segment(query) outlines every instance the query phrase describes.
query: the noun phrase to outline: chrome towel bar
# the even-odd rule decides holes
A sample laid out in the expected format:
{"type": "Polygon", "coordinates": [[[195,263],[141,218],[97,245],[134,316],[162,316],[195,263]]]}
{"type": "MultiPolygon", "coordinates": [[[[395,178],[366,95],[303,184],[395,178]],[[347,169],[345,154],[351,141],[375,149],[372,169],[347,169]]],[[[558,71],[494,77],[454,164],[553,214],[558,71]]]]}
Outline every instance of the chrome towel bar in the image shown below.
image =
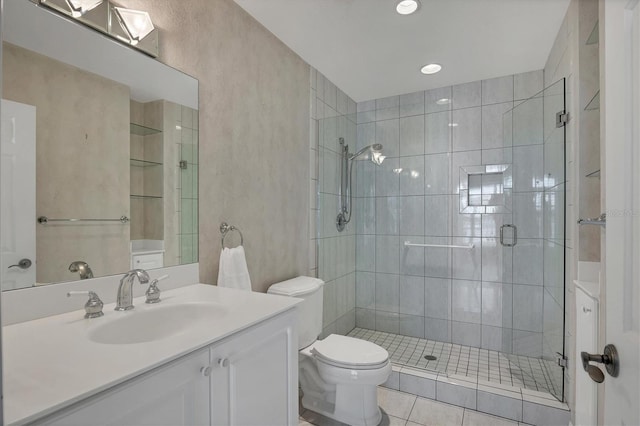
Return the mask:
{"type": "Polygon", "coordinates": [[[123,216],[118,219],[83,219],[73,218],[55,219],[49,218],[45,216],[41,216],[37,218],[37,222],[44,225],[50,222],[69,222],[73,223],[90,222],[119,222],[124,224],[130,221],[130,220],[127,216],[123,216]]]}
{"type": "Polygon", "coordinates": [[[227,234],[231,231],[236,231],[239,233],[241,241],[240,240],[240,245],[243,246],[243,237],[242,233],[238,228],[233,225],[230,225],[225,222],[222,222],[220,226],[220,231],[222,235],[222,237],[221,244],[223,249],[224,247],[224,241],[227,234]]]}
{"type": "Polygon", "coordinates": [[[580,225],[596,225],[606,227],[606,213],[602,213],[598,218],[594,218],[580,219],[576,222],[580,225]]]}
{"type": "Polygon", "coordinates": [[[475,248],[475,244],[463,245],[451,245],[429,244],[424,244],[412,243],[409,241],[405,241],[404,244],[405,247],[423,247],[444,248],[454,248],[467,249],[471,249],[475,248]]]}

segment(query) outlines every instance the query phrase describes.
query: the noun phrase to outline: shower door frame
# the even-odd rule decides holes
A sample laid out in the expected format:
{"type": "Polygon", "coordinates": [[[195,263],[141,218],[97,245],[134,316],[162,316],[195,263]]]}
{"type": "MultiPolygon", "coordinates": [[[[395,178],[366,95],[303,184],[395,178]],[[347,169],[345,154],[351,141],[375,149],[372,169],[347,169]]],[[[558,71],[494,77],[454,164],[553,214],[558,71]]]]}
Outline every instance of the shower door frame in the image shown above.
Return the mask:
{"type": "MultiPolygon", "coordinates": [[[[553,374],[559,368],[562,374],[557,392],[554,392],[555,387],[548,392],[563,403],[565,399],[565,375],[567,354],[566,341],[566,294],[567,240],[566,236],[567,224],[567,172],[566,161],[567,155],[566,146],[568,114],[566,110],[566,79],[562,78],[546,87],[540,92],[517,105],[503,116],[505,125],[511,124],[511,145],[504,148],[514,148],[515,124],[514,111],[533,99],[542,98],[542,187],[533,191],[542,193],[542,268],[542,305],[541,359],[545,365],[549,365],[553,370],[545,372],[551,375],[547,378],[553,382],[553,374]],[[547,252],[548,244],[553,244],[562,251],[562,274],[557,276],[559,286],[562,290],[562,303],[558,303],[559,313],[561,320],[557,323],[559,333],[561,323],[561,347],[551,347],[553,354],[545,351],[545,294],[548,290],[547,279],[548,275],[547,252]],[[555,225],[562,225],[562,231],[557,235],[549,235],[556,231],[548,229],[547,200],[549,195],[554,196],[558,191],[549,191],[560,186],[563,188],[560,192],[562,196],[561,208],[555,225]],[[550,180],[554,178],[547,170],[547,151],[552,143],[561,144],[561,155],[562,173],[555,177],[561,179],[560,183],[550,180]],[[552,140],[552,133],[562,131],[560,142],[552,140]],[[555,96],[559,102],[551,108],[548,104],[555,96]],[[561,86],[561,92],[557,87],[558,93],[553,93],[556,86],[561,86]],[[550,130],[547,128],[552,122],[555,127],[550,130]],[[555,116],[555,120],[551,120],[551,116],[555,116]]],[[[514,366],[518,367],[518,355],[530,356],[516,351],[514,347],[509,348],[503,344],[503,352],[514,366]]],[[[510,266],[510,273],[515,275],[515,262],[511,262],[508,266],[503,262],[503,271],[505,275],[510,266]]],[[[513,238],[513,244],[506,243],[502,246],[509,249],[517,245],[517,239],[513,238]]],[[[512,211],[512,222],[516,223],[517,210],[513,206],[512,211]]],[[[513,175],[517,172],[516,158],[512,158],[513,175]]],[[[512,327],[515,316],[514,305],[512,301],[512,327]]],[[[554,297],[549,295],[557,303],[554,297]]]]}

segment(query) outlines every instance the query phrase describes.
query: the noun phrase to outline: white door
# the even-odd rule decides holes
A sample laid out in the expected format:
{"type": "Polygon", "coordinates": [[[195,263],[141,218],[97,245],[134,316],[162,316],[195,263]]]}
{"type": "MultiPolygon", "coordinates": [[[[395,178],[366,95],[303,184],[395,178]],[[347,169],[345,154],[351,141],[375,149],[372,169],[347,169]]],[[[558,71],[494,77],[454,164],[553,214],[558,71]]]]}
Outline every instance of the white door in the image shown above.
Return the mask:
{"type": "Polygon", "coordinates": [[[620,369],[618,378],[605,375],[604,425],[640,425],[640,6],[638,0],[600,0],[602,30],[601,42],[603,71],[601,90],[604,141],[605,145],[605,172],[606,210],[607,214],[605,263],[606,279],[604,286],[606,334],[606,343],[616,345],[620,360],[620,369]]]}
{"type": "Polygon", "coordinates": [[[36,222],[35,213],[36,144],[36,107],[2,99],[2,109],[1,165],[0,212],[2,237],[1,242],[1,266],[2,290],[30,287],[35,284],[36,274],[35,260],[36,256],[35,226],[36,222]]]}

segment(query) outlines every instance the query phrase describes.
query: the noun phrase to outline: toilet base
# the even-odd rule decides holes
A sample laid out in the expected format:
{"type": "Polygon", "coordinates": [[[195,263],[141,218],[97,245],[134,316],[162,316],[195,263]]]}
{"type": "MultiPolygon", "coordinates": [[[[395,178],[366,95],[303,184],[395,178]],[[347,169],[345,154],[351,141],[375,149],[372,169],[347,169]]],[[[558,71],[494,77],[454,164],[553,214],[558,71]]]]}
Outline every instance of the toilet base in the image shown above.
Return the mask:
{"type": "MultiPolygon", "coordinates": [[[[303,393],[302,404],[304,408],[341,422],[354,426],[376,426],[382,421],[382,414],[378,406],[377,395],[377,383],[361,384],[337,383],[339,384],[328,383],[320,377],[316,364],[311,358],[301,357],[300,362],[300,380],[303,393]]],[[[389,375],[385,373],[384,381],[389,375]]]]}
{"type": "MultiPolygon", "coordinates": [[[[376,426],[382,421],[382,414],[380,409],[377,404],[377,388],[375,388],[374,398],[363,398],[363,388],[359,386],[355,386],[353,390],[342,389],[340,401],[344,404],[335,404],[313,395],[304,395],[302,399],[302,406],[306,409],[310,410],[329,418],[354,426],[376,426]],[[359,401],[362,405],[362,410],[357,410],[355,406],[359,401]],[[352,398],[349,394],[353,394],[352,398]]],[[[325,396],[330,396],[326,393],[325,396]]]]}

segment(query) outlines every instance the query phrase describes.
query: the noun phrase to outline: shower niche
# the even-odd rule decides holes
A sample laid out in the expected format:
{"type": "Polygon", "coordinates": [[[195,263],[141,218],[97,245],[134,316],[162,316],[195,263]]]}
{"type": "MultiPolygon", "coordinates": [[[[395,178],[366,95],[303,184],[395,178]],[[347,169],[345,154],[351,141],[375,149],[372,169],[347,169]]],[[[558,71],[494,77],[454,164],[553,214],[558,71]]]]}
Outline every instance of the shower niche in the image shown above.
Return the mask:
{"type": "Polygon", "coordinates": [[[494,165],[470,166],[460,167],[459,197],[460,195],[459,212],[465,214],[497,214],[510,213],[512,210],[512,188],[513,184],[512,173],[512,167],[508,164],[492,164],[494,165]]]}

